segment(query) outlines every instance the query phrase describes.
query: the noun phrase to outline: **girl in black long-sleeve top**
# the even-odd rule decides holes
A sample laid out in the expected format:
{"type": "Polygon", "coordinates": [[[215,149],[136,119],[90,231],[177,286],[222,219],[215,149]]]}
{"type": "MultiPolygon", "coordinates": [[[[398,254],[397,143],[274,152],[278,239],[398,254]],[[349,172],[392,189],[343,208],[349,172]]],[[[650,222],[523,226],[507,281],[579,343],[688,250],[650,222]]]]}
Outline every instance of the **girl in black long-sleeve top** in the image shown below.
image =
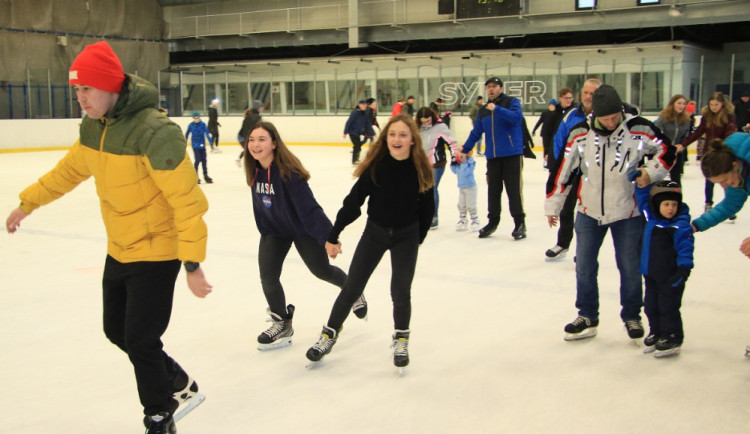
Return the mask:
{"type": "Polygon", "coordinates": [[[307,351],[307,358],[316,363],[330,351],[352,306],[363,291],[368,280],[386,251],[390,251],[392,268],[391,291],[395,332],[393,336],[394,344],[394,363],[401,368],[409,363],[407,348],[411,310],[410,292],[416,264],[418,248],[428,232],[434,211],[432,167],[423,149],[418,129],[411,116],[399,115],[390,120],[354,174],[358,179],[346,198],[338,214],[325,246],[330,257],[335,258],[341,251],[341,242],[337,239],[344,228],[359,217],[361,206],[369,196],[367,224],[353,256],[346,282],[335,302],[327,323],[324,327],[319,341],[307,351]]]}

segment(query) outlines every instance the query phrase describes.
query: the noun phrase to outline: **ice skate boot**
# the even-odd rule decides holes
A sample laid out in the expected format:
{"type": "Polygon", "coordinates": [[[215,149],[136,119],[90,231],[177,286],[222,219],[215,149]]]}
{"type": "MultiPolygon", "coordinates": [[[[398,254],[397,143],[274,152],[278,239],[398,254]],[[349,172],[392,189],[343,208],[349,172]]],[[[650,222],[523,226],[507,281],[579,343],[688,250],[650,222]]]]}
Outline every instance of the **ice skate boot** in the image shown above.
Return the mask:
{"type": "Polygon", "coordinates": [[[514,229],[511,234],[514,240],[520,240],[526,238],[526,228],[525,223],[521,222],[522,223],[517,223],[514,229]]]}
{"type": "Polygon", "coordinates": [[[206,183],[208,184],[212,184],[213,182],[212,178],[211,178],[206,174],[205,173],[204,178],[206,183]]]}
{"type": "Polygon", "coordinates": [[[564,329],[566,333],[564,340],[569,341],[578,340],[593,337],[597,334],[598,319],[594,320],[583,316],[578,316],[574,321],[566,325],[564,329]]]}
{"type": "Polygon", "coordinates": [[[472,216],[471,218],[470,227],[470,231],[473,232],[478,232],[480,229],[480,224],[479,220],[477,216],[472,216]]]}
{"type": "Polygon", "coordinates": [[[288,319],[284,319],[279,315],[267,309],[267,311],[271,317],[268,321],[273,323],[269,328],[259,335],[257,339],[259,344],[257,348],[261,351],[265,351],[287,347],[292,344],[292,337],[294,333],[292,322],[295,307],[291,304],[287,306],[288,319]]]}
{"type": "Polygon", "coordinates": [[[566,254],[567,254],[568,250],[567,248],[563,248],[557,245],[552,248],[548,249],[545,253],[546,258],[545,259],[547,262],[559,260],[565,258],[566,254]]]}
{"type": "Polygon", "coordinates": [[[431,220],[430,230],[434,230],[438,228],[439,222],[437,217],[433,217],[432,222],[431,220]]]}
{"type": "Polygon", "coordinates": [[[173,392],[173,399],[177,401],[178,405],[182,405],[194,397],[195,397],[199,390],[199,388],[195,380],[190,377],[179,364],[170,357],[167,356],[166,362],[167,370],[173,392]]]}
{"type": "Polygon", "coordinates": [[[681,343],[677,342],[673,337],[675,335],[671,335],[670,338],[664,339],[660,339],[656,342],[655,346],[654,357],[659,358],[675,356],[679,355],[681,351],[681,343]]]}
{"type": "Polygon", "coordinates": [[[368,308],[367,302],[363,294],[355,301],[352,307],[352,312],[360,319],[367,320],[368,308]]]}
{"type": "Polygon", "coordinates": [[[655,346],[658,340],[658,337],[654,334],[650,334],[644,339],[643,343],[645,347],[643,351],[644,355],[652,352],[657,348],[655,346]]]}
{"type": "Polygon", "coordinates": [[[479,238],[486,238],[493,234],[496,231],[499,224],[499,220],[498,222],[490,222],[483,228],[479,230],[479,238]]]}
{"type": "Polygon", "coordinates": [[[408,346],[410,330],[395,330],[392,338],[393,356],[394,365],[398,368],[400,376],[404,374],[404,369],[409,363],[408,346]]]}
{"type": "Polygon", "coordinates": [[[318,342],[308,349],[306,356],[310,362],[305,367],[311,368],[318,364],[324,356],[330,352],[338,337],[338,333],[336,330],[324,325],[318,342]]]}
{"type": "Polygon", "coordinates": [[[638,339],[643,338],[644,334],[644,330],[642,324],[640,320],[627,320],[624,324],[628,334],[631,339],[638,339]]]}
{"type": "Polygon", "coordinates": [[[146,434],[176,434],[177,432],[173,417],[168,412],[161,412],[154,415],[145,416],[144,420],[144,424],[146,428],[146,434]]]}
{"type": "Polygon", "coordinates": [[[456,231],[465,231],[469,229],[469,225],[468,221],[465,216],[460,216],[460,217],[455,227],[456,231]]]}

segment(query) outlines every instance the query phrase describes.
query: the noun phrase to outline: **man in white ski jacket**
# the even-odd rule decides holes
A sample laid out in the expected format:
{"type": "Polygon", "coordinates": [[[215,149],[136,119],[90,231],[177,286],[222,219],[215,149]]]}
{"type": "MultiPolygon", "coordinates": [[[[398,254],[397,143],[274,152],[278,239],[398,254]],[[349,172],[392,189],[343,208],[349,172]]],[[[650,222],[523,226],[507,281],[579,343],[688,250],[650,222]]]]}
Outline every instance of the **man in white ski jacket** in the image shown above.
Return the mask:
{"type": "Polygon", "coordinates": [[[634,186],[631,179],[639,166],[646,172],[635,180],[643,186],[665,178],[675,159],[675,148],[663,134],[647,119],[623,112],[623,104],[614,88],[603,84],[593,95],[593,119],[584,121],[572,128],[567,140],[564,157],[556,177],[554,190],[546,196],[545,210],[550,226],[555,226],[561,209],[568,194],[579,194],[575,224],[576,240],[577,318],[565,327],[567,341],[595,336],[598,324],[599,304],[597,275],[598,271],[598,253],[607,232],[611,228],[620,280],[621,317],[630,337],[634,339],[640,338],[644,335],[640,317],[642,302],[642,287],[639,269],[639,248],[643,225],[634,196],[634,186]],[[576,169],[582,172],[579,192],[571,193],[565,184],[576,169]]]}

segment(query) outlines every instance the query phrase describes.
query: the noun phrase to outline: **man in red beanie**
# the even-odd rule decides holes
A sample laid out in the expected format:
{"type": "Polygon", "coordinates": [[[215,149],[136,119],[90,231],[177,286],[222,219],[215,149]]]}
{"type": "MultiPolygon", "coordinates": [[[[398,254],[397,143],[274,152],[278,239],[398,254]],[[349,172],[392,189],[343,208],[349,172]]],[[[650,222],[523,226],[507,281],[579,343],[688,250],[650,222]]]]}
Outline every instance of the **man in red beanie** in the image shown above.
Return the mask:
{"type": "Polygon", "coordinates": [[[193,293],[202,299],[212,291],[199,264],[206,256],[207,229],[203,217],[208,207],[207,200],[197,183],[197,177],[186,151],[186,144],[180,128],[157,110],[158,92],[154,86],[141,78],[125,73],[119,59],[108,44],[102,41],[86,47],[73,62],[69,72],[69,82],[74,87],[80,105],[86,114],[81,121],[79,139],[54,168],[20,194],[21,205],[11,212],[6,221],[7,232],[14,233],[28,214],[62,196],[93,175],[95,179],[108,240],[107,256],[103,276],[103,306],[104,330],[107,338],[126,353],[134,367],[140,400],[144,408],[147,433],[176,433],[173,415],[182,402],[188,411],[203,400],[196,384],[179,365],[163,351],[161,338],[169,322],[176,279],[183,261],[187,272],[187,283],[193,293]]]}

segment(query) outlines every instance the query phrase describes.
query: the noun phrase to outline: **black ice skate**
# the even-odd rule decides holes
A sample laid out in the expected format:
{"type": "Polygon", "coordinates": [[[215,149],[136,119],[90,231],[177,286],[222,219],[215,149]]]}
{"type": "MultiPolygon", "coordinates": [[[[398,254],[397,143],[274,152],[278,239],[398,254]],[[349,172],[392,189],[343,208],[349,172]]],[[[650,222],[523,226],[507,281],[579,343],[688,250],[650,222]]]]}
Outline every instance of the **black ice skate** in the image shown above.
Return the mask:
{"type": "Polygon", "coordinates": [[[212,184],[213,182],[212,178],[211,178],[206,174],[205,173],[204,178],[206,183],[208,184],[212,184]]]}
{"type": "Polygon", "coordinates": [[[330,352],[337,339],[338,335],[337,331],[327,326],[324,325],[318,342],[308,349],[306,356],[310,362],[307,365],[308,369],[314,367],[324,356],[330,352]]]}
{"type": "Polygon", "coordinates": [[[624,324],[628,334],[631,339],[638,339],[643,338],[644,334],[644,330],[642,324],[640,320],[627,320],[624,324]]]}
{"type": "Polygon", "coordinates": [[[515,228],[512,232],[512,237],[516,240],[520,240],[526,238],[526,228],[525,223],[521,222],[521,223],[516,224],[515,228]]]}
{"type": "Polygon", "coordinates": [[[681,343],[675,342],[671,340],[667,339],[660,339],[655,346],[654,357],[659,358],[674,356],[680,355],[681,350],[681,343]]]}
{"type": "Polygon", "coordinates": [[[175,404],[172,412],[174,421],[178,421],[189,413],[205,400],[205,395],[199,391],[197,383],[171,358],[167,356],[167,369],[173,392],[173,400],[175,404]],[[179,407],[179,411],[175,412],[179,407]]]}
{"type": "Polygon", "coordinates": [[[493,234],[497,229],[499,222],[497,223],[490,222],[483,228],[479,230],[479,238],[486,238],[493,234]]]}
{"type": "Polygon", "coordinates": [[[593,337],[597,334],[598,319],[594,320],[583,316],[578,316],[574,321],[566,325],[564,329],[566,333],[564,340],[568,341],[577,340],[593,337]]]}
{"type": "Polygon", "coordinates": [[[177,432],[174,420],[170,413],[166,412],[161,412],[154,415],[144,416],[144,424],[146,428],[146,434],[176,434],[177,432]]]}
{"type": "Polygon", "coordinates": [[[399,370],[399,374],[404,374],[404,368],[409,364],[408,345],[410,330],[395,330],[393,337],[392,336],[393,341],[392,346],[393,348],[394,364],[399,370]]]}
{"type": "Polygon", "coordinates": [[[546,255],[545,261],[553,261],[563,259],[566,255],[568,251],[568,248],[564,248],[558,245],[557,245],[545,251],[545,257],[546,255]]]}
{"type": "Polygon", "coordinates": [[[292,304],[287,306],[288,319],[284,319],[279,315],[270,311],[270,309],[267,310],[271,317],[268,321],[273,323],[270,327],[259,335],[257,339],[259,344],[257,348],[261,351],[283,348],[291,345],[294,332],[292,325],[292,321],[295,308],[292,304]]]}
{"type": "Polygon", "coordinates": [[[352,308],[352,312],[360,319],[367,320],[368,306],[365,298],[363,293],[355,302],[352,308]]]}
{"type": "Polygon", "coordinates": [[[643,349],[644,354],[650,353],[654,351],[656,349],[655,347],[657,340],[658,342],[658,337],[654,334],[650,334],[644,339],[643,343],[645,346],[644,351],[643,349]]]}

